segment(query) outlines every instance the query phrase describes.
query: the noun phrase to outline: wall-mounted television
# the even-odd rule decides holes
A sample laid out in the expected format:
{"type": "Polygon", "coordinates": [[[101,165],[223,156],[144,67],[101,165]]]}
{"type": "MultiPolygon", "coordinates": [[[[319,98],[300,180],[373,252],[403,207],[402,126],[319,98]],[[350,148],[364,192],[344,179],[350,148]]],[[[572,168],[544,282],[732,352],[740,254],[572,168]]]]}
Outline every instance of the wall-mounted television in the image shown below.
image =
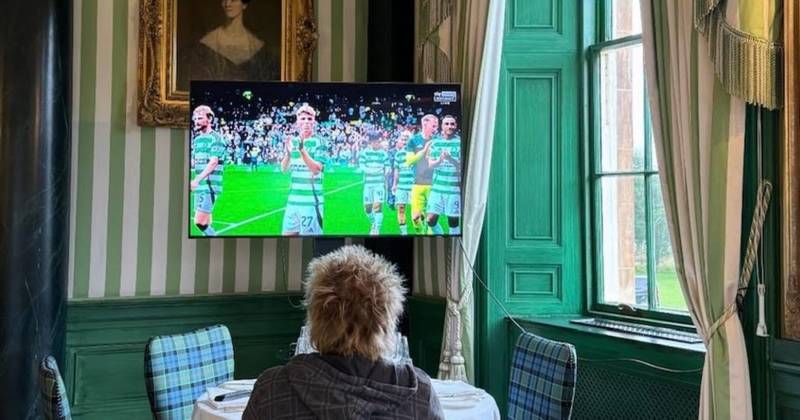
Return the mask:
{"type": "Polygon", "coordinates": [[[249,82],[192,81],[190,89],[191,132],[189,150],[190,171],[187,184],[190,237],[271,237],[294,236],[335,237],[389,236],[460,236],[462,197],[462,165],[464,150],[460,128],[460,87],[452,84],[249,82]]]}

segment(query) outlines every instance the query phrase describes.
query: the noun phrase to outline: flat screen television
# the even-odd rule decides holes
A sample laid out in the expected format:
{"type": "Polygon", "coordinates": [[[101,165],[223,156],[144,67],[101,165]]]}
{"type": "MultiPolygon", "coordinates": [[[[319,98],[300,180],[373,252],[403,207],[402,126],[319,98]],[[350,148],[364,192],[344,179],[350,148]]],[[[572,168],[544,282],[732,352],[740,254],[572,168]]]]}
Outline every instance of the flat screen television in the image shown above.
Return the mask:
{"type": "Polygon", "coordinates": [[[191,139],[189,148],[190,172],[187,184],[190,237],[272,237],[295,236],[336,237],[390,236],[460,236],[462,197],[462,162],[464,146],[460,129],[460,87],[450,84],[249,82],[192,81],[190,89],[191,139]]]}

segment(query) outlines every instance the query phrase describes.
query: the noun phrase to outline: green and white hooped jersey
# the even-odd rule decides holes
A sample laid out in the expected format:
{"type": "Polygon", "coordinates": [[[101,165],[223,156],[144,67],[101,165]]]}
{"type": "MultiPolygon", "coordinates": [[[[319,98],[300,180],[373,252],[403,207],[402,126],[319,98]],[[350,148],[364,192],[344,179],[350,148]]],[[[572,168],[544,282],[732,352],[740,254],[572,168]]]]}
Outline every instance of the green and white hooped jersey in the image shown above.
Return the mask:
{"type": "MultiPolygon", "coordinates": [[[[324,200],[323,193],[323,173],[321,172],[314,176],[304,161],[299,150],[300,142],[299,137],[293,137],[291,141],[292,143],[292,150],[290,159],[291,181],[290,190],[288,200],[288,205],[301,206],[313,206],[317,204],[323,204],[324,200]]],[[[303,143],[303,149],[307,151],[309,157],[321,163],[324,163],[324,145],[320,139],[316,137],[309,137],[303,143]]]]}
{"type": "Polygon", "coordinates": [[[390,167],[389,157],[387,152],[384,150],[374,150],[371,148],[361,151],[359,157],[359,167],[365,172],[365,185],[384,185],[385,179],[385,168],[390,167]]]}
{"type": "Polygon", "coordinates": [[[216,194],[221,193],[223,188],[222,182],[226,149],[227,146],[222,136],[215,131],[211,131],[207,133],[201,133],[194,138],[192,148],[192,159],[194,164],[193,171],[193,178],[204,171],[209,162],[212,157],[218,157],[218,163],[214,170],[204,179],[200,181],[199,186],[194,191],[198,193],[207,193],[212,192],[216,194]]]}
{"type": "Polygon", "coordinates": [[[398,150],[395,155],[395,167],[399,174],[397,190],[410,191],[414,183],[415,171],[415,165],[408,165],[406,161],[409,155],[413,155],[414,153],[405,149],[403,150],[398,150]]]}
{"type": "MultiPolygon", "coordinates": [[[[460,194],[460,168],[456,166],[448,160],[444,160],[434,168],[432,191],[447,194],[460,194]]],[[[461,162],[461,142],[460,137],[456,136],[449,139],[436,138],[431,145],[430,154],[431,159],[439,159],[443,151],[447,151],[452,159],[461,162]]]]}

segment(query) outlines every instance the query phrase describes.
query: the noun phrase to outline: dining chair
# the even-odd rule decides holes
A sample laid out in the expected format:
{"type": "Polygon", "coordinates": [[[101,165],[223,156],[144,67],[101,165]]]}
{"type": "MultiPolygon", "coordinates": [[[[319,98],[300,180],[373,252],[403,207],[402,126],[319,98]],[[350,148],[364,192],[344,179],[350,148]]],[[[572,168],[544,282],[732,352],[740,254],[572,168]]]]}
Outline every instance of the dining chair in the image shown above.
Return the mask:
{"type": "Polygon", "coordinates": [[[65,386],[56,361],[52,356],[47,356],[41,361],[39,369],[39,382],[41,395],[40,402],[41,411],[45,420],[70,420],[71,416],[70,409],[65,386]]]}
{"type": "Polygon", "coordinates": [[[157,336],[149,339],[145,351],[145,380],[152,413],[157,420],[183,420],[191,418],[195,400],[210,386],[215,386],[233,379],[234,365],[232,340],[228,328],[222,325],[214,325],[183,334],[157,336]]]}
{"type": "Polygon", "coordinates": [[[521,419],[570,419],[575,390],[577,358],[574,345],[550,340],[525,332],[518,339],[513,352],[509,383],[508,406],[508,418],[512,420],[521,419]]]}

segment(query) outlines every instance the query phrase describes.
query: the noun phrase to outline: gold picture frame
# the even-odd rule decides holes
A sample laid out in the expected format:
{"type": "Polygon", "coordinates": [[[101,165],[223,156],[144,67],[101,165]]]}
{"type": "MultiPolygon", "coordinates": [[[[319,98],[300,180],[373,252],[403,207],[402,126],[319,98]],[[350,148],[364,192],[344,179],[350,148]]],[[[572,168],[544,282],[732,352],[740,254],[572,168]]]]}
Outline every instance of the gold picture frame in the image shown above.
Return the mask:
{"type": "Polygon", "coordinates": [[[782,326],[781,337],[800,341],[800,143],[800,83],[797,79],[800,62],[800,33],[800,7],[794,2],[786,2],[784,9],[784,55],[785,85],[784,90],[785,106],[783,112],[784,125],[782,138],[781,157],[782,164],[781,173],[783,178],[781,199],[782,205],[781,214],[783,239],[782,265],[781,316],[782,326]]]}
{"type": "MultiPolygon", "coordinates": [[[[185,6],[189,0],[141,0],[138,58],[138,106],[137,119],[140,126],[189,127],[187,76],[181,73],[180,59],[182,55],[178,43],[179,18],[183,29],[196,30],[195,26],[182,24],[185,22],[195,22],[188,16],[180,16],[180,3],[187,14],[196,12],[199,3],[191,3],[191,7],[185,6]],[[184,87],[180,88],[179,74],[182,78],[184,87]]],[[[313,13],[313,0],[276,0],[281,2],[280,20],[279,63],[272,61],[275,66],[279,66],[280,80],[301,81],[311,80],[312,55],[317,43],[316,24],[313,13]]],[[[228,9],[222,10],[219,0],[211,3],[220,8],[217,13],[229,13],[228,9]]],[[[244,80],[264,80],[261,76],[248,77],[244,80]]],[[[259,50],[268,44],[255,38],[259,44],[259,50]]],[[[267,15],[277,20],[279,16],[267,15]]],[[[275,45],[270,45],[274,52],[275,45]]]]}

